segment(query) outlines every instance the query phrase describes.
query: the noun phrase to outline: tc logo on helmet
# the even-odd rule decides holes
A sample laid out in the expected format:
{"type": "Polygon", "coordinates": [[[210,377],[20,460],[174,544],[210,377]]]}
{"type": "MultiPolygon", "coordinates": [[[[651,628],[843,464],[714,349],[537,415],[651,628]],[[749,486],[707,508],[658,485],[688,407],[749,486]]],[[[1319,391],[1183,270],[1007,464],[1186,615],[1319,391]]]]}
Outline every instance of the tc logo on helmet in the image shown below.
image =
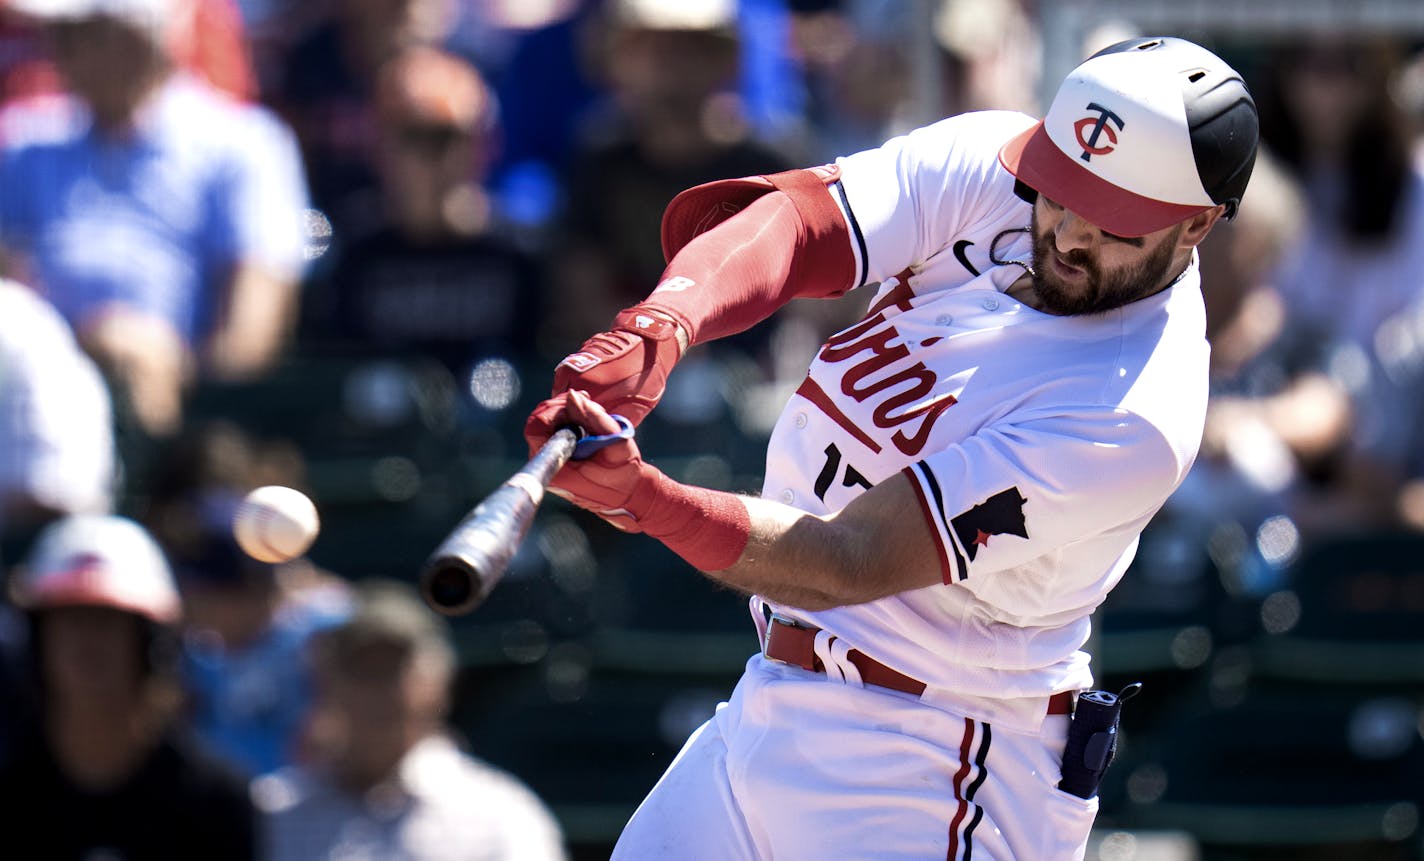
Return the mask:
{"type": "Polygon", "coordinates": [[[1111,126],[1115,125],[1118,131],[1124,128],[1125,122],[1111,110],[1094,102],[1087,104],[1087,110],[1098,112],[1098,116],[1085,117],[1073,123],[1077,141],[1084,150],[1080,157],[1085,161],[1089,161],[1093,155],[1104,155],[1113,151],[1117,143],[1117,134],[1111,126]],[[1108,142],[1100,147],[1099,141],[1105,135],[1108,142]]]}

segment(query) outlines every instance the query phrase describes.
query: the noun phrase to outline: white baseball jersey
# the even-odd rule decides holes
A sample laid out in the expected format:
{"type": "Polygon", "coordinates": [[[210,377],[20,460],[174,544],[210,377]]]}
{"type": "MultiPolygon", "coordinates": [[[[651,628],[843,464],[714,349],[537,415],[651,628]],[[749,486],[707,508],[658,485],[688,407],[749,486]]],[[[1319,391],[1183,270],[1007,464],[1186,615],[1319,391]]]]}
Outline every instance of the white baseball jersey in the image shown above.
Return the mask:
{"type": "Polygon", "coordinates": [[[839,161],[843,174],[837,193],[848,219],[863,283],[881,282],[867,318],[828,339],[778,421],[770,441],[763,495],[818,515],[840,509],[866,489],[901,471],[914,479],[922,509],[935,534],[943,584],[817,613],[779,605],[776,610],[836,635],[843,643],[929,685],[921,700],[1020,731],[1037,731],[1046,695],[1092,686],[1088,658],[1080,649],[1090,634],[1090,615],[1130,564],[1139,533],[1187,473],[1199,445],[1206,405],[1208,350],[1196,262],[1167,290],[1102,315],[1066,317],[1035,311],[1005,294],[1031,256],[1030,205],[1014,195],[1014,178],[997,162],[999,148],[1034,121],[1018,112],[983,112],[953,117],[839,161]]]}
{"type": "Polygon", "coordinates": [[[730,700],[692,737],[630,821],[612,855],[618,861],[675,855],[693,861],[734,858],[1081,859],[1099,803],[1057,790],[1069,721],[1064,714],[1046,715],[1050,694],[1091,686],[1085,643],[1090,615],[1130,562],[1140,530],[1183,478],[1197,450],[1205,412],[1208,351],[1195,263],[1165,291],[1102,315],[1060,318],[1025,307],[1006,294],[1030,256],[1030,206],[1014,195],[1014,179],[997,160],[1001,145],[1033,121],[1017,113],[993,112],[957,116],[841,161],[840,195],[864,281],[882,285],[865,319],[827,340],[772,433],[763,495],[820,515],[836,511],[873,485],[904,471],[917,487],[920,505],[903,516],[927,518],[935,536],[942,583],[868,603],[814,612],[778,605],[772,609],[823,630],[814,636],[824,674],[754,655],[730,700]],[[852,648],[928,685],[922,696],[864,685],[848,655],[852,648]]]}

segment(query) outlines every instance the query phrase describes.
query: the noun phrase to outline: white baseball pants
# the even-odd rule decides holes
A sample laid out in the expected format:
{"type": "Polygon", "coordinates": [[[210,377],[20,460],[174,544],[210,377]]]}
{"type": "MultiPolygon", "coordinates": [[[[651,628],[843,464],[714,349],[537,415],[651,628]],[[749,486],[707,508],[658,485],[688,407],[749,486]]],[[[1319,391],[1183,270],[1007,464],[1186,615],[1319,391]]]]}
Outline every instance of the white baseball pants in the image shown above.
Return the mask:
{"type": "Polygon", "coordinates": [[[936,859],[985,861],[1082,859],[1099,801],[1078,799],[1056,789],[1069,718],[1049,715],[1038,734],[1015,733],[923,704],[906,693],[850,685],[756,655],[729,699],[690,739],[628,823],[614,851],[613,861],[647,861],[666,858],[684,861],[901,861],[936,859]]]}

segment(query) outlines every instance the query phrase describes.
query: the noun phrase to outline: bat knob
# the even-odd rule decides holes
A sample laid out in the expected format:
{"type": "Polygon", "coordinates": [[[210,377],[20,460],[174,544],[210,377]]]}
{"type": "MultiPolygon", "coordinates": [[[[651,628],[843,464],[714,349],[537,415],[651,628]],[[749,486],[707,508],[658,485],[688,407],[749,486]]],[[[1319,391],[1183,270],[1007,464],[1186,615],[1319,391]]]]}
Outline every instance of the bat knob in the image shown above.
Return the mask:
{"type": "Polygon", "coordinates": [[[481,598],[476,576],[469,566],[457,560],[444,559],[434,561],[423,574],[420,584],[422,594],[428,605],[438,612],[450,616],[462,615],[472,610],[481,598]]]}

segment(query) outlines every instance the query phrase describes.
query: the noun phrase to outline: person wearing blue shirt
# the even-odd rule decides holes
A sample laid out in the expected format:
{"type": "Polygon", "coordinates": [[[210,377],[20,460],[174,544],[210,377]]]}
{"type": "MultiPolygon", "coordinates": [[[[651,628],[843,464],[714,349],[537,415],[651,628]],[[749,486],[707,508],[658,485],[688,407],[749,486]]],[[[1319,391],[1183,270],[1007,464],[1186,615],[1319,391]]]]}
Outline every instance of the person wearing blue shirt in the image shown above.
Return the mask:
{"type": "Polygon", "coordinates": [[[83,0],[58,7],[33,0],[16,0],[11,7],[40,23],[72,95],[13,106],[0,120],[0,256],[48,298],[73,327],[81,343],[117,383],[141,430],[163,436],[179,426],[183,388],[195,377],[238,379],[260,375],[279,357],[294,323],[297,284],[303,270],[306,187],[298,150],[290,130],[267,110],[238,102],[174,68],[163,45],[177,0],[83,0]]]}

